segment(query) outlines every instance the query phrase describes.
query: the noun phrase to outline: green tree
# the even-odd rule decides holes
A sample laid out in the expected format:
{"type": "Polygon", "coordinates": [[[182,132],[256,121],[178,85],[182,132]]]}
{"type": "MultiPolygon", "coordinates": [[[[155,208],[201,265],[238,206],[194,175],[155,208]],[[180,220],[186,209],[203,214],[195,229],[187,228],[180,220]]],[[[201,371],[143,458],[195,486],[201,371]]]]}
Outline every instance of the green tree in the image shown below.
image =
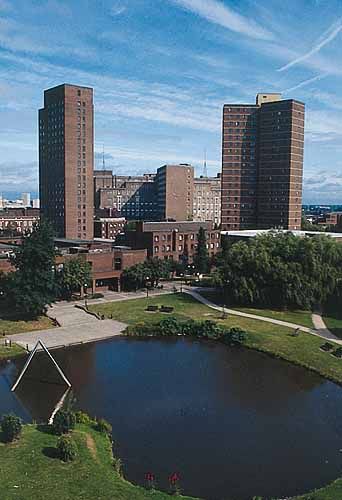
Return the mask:
{"type": "Polygon", "coordinates": [[[206,234],[204,228],[201,226],[198,233],[197,246],[193,261],[196,268],[199,273],[207,273],[210,268],[210,261],[207,246],[206,234]]]}
{"type": "Polygon", "coordinates": [[[16,309],[32,317],[36,317],[45,312],[47,304],[49,304],[55,299],[55,278],[54,274],[55,254],[53,232],[51,226],[46,221],[42,220],[34,226],[32,233],[24,236],[22,244],[15,249],[14,253],[11,257],[11,263],[16,268],[15,272],[11,273],[7,282],[7,293],[10,301],[16,309]]]}
{"type": "Polygon", "coordinates": [[[60,295],[65,298],[70,298],[74,292],[78,292],[82,290],[86,283],[88,287],[92,281],[92,277],[91,266],[89,262],[85,261],[78,257],[65,262],[61,271],[58,272],[58,276],[57,280],[59,292],[60,295]]]}
{"type": "Polygon", "coordinates": [[[74,440],[71,436],[66,435],[62,435],[58,440],[57,444],[57,448],[58,454],[61,460],[65,462],[70,462],[75,460],[77,456],[77,448],[76,444],[74,440]]]}
{"type": "Polygon", "coordinates": [[[311,308],[325,303],[329,296],[334,293],[342,276],[341,270],[342,260],[342,247],[327,236],[322,235],[309,238],[301,238],[289,233],[277,233],[271,232],[248,241],[235,243],[227,251],[225,256],[221,256],[218,260],[218,267],[214,276],[215,283],[224,289],[229,300],[238,304],[285,308],[311,308]]]}
{"type": "Polygon", "coordinates": [[[124,270],[122,274],[122,282],[125,289],[130,290],[136,290],[145,287],[148,282],[150,287],[156,287],[159,283],[160,279],[169,277],[171,268],[168,262],[155,258],[153,259],[148,259],[143,263],[139,263],[124,270]]]}

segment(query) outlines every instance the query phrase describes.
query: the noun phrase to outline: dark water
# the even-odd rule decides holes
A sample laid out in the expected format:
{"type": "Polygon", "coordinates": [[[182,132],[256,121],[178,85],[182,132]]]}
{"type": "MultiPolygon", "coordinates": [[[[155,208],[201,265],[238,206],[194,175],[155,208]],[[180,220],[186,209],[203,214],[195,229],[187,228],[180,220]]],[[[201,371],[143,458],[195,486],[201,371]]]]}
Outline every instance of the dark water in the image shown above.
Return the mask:
{"type": "MultiPolygon", "coordinates": [[[[114,438],[117,444],[115,452],[123,459],[125,477],[135,483],[144,484],[144,474],[151,471],[156,475],[159,488],[167,489],[167,476],[174,471],[179,473],[184,493],[209,499],[250,499],[254,494],[268,497],[283,497],[301,493],[328,483],[342,473],[342,389],[305,370],[271,358],[259,353],[242,349],[230,349],[216,343],[180,339],[156,340],[116,339],[111,341],[53,353],[72,382],[76,405],[91,414],[104,417],[112,423],[114,438]]],[[[0,413],[12,410],[28,421],[47,419],[65,389],[56,383],[55,373],[43,355],[38,355],[27,374],[26,379],[13,396],[9,389],[23,363],[19,360],[0,367],[0,413]]]]}

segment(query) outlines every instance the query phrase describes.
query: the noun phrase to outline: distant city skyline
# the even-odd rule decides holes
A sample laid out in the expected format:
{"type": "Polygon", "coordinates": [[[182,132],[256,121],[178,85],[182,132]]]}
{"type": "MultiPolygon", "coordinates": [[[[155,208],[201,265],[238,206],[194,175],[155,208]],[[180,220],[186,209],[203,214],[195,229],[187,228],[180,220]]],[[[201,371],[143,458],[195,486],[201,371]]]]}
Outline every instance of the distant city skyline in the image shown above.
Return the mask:
{"type": "Polygon", "coordinates": [[[0,192],[6,195],[30,191],[35,198],[38,188],[37,109],[42,106],[42,91],[57,84],[68,83],[94,87],[95,118],[95,168],[101,168],[103,144],[105,149],[106,167],[120,174],[152,172],[165,163],[192,163],[200,176],[206,148],[208,174],[214,175],[221,170],[221,133],[222,107],[225,102],[248,102],[258,91],[282,92],[284,97],[305,101],[307,108],[303,203],[337,204],[342,202],[342,130],[341,125],[342,95],[340,82],[342,71],[338,64],[342,33],[342,6],[340,0],[288,0],[266,0],[262,4],[249,0],[242,3],[234,0],[105,0],[99,6],[87,0],[80,11],[77,0],[66,2],[51,0],[21,2],[0,0],[0,145],[2,156],[0,163],[0,192]]]}

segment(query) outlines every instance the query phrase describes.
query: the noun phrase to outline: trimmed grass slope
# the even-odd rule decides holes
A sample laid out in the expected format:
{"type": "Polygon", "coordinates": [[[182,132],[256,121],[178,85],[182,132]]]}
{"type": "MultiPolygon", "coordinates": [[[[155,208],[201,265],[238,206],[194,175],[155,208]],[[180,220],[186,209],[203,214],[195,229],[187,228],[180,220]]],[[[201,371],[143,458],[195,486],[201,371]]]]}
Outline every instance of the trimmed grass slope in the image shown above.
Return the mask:
{"type": "MultiPolygon", "coordinates": [[[[311,311],[293,310],[275,310],[260,308],[237,307],[228,305],[227,308],[233,309],[239,311],[251,314],[258,315],[274,319],[292,323],[304,326],[309,328],[313,328],[312,317],[311,311]]],[[[215,291],[202,291],[199,293],[209,300],[218,305],[222,305],[222,296],[215,291]]]]}
{"type": "MultiPolygon", "coordinates": [[[[31,424],[23,427],[23,434],[19,441],[9,445],[0,442],[0,500],[128,500],[147,500],[152,498],[156,500],[169,500],[170,496],[166,493],[158,492],[151,493],[143,488],[135,486],[121,478],[114,470],[112,464],[111,446],[109,440],[103,435],[84,425],[78,425],[73,433],[78,449],[78,456],[75,462],[64,463],[56,457],[55,449],[58,437],[41,431],[31,424]]],[[[191,497],[181,497],[185,500],[191,497]]]]}

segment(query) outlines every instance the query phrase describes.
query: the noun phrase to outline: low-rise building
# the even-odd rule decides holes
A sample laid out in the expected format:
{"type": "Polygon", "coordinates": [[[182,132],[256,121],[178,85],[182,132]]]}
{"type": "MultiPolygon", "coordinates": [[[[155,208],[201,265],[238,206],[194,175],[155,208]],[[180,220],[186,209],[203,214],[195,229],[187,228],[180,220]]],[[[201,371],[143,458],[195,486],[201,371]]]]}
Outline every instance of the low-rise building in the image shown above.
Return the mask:
{"type": "Polygon", "coordinates": [[[97,240],[77,240],[55,239],[55,243],[60,253],[56,258],[57,269],[63,267],[64,262],[78,257],[85,261],[90,263],[92,271],[92,283],[87,285],[93,292],[97,291],[112,290],[120,291],[121,275],[123,270],[134,265],[145,261],[147,256],[147,249],[133,249],[127,246],[113,246],[113,243],[109,241],[105,242],[97,240]]]}
{"type": "MultiPolygon", "coordinates": [[[[120,291],[121,276],[124,269],[145,261],[147,257],[147,249],[135,249],[125,246],[113,246],[113,241],[85,240],[74,240],[55,238],[56,258],[56,273],[63,268],[64,263],[72,259],[79,258],[87,262],[91,265],[92,275],[92,282],[88,284],[88,290],[95,291],[115,290],[120,291]]],[[[0,271],[7,273],[15,270],[10,261],[10,256],[16,246],[1,240],[0,245],[0,271]]],[[[16,240],[17,245],[21,244],[21,240],[16,240]]]]}
{"type": "Polygon", "coordinates": [[[24,234],[28,232],[32,232],[35,223],[39,221],[39,210],[29,209],[11,209],[7,211],[0,211],[0,234],[15,234],[19,235],[24,234]]]}
{"type": "Polygon", "coordinates": [[[147,248],[147,257],[178,261],[191,262],[196,252],[199,228],[203,227],[206,233],[207,241],[207,247],[209,256],[213,256],[220,250],[220,231],[213,229],[213,223],[209,221],[201,222],[184,221],[182,222],[138,222],[135,230],[126,231],[125,236],[127,244],[133,248],[141,249],[147,248]]]}
{"type": "Polygon", "coordinates": [[[332,212],[326,214],[326,219],[325,221],[326,225],[342,227],[342,212],[332,212]]]}
{"type": "Polygon", "coordinates": [[[115,241],[117,235],[121,233],[124,229],[125,224],[127,220],[124,218],[108,217],[96,217],[94,221],[94,237],[97,238],[107,239],[115,241]]]}

